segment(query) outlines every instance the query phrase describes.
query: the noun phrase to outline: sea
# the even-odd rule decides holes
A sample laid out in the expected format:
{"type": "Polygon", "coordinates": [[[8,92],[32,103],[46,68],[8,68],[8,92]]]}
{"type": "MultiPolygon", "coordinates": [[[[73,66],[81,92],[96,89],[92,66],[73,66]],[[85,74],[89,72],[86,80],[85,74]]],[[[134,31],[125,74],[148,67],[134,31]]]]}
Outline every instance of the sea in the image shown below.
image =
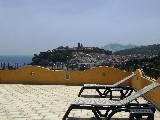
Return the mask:
{"type": "Polygon", "coordinates": [[[25,55],[21,56],[17,55],[5,55],[7,56],[4,55],[2,56],[0,56],[0,69],[4,68],[4,66],[7,67],[9,66],[15,68],[19,68],[24,66],[31,65],[32,60],[33,56],[31,55],[25,55]]]}

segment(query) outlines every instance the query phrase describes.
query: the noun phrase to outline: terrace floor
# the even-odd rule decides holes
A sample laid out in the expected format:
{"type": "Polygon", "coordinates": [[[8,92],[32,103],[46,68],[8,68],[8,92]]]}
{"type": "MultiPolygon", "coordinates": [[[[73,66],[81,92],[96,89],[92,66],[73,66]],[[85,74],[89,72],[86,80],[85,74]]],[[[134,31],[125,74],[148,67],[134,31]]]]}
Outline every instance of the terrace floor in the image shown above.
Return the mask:
{"type": "MultiPolygon", "coordinates": [[[[81,97],[77,97],[79,91],[81,87],[82,86],[75,86],[55,85],[33,85],[13,84],[0,84],[0,119],[3,120],[34,120],[32,119],[39,120],[61,120],[69,106],[71,102],[75,99],[85,99],[87,98],[81,97]]],[[[95,120],[94,115],[91,111],[87,110],[75,110],[70,113],[69,118],[68,120],[95,120]]],[[[122,112],[115,115],[112,120],[127,120],[129,116],[129,114],[124,112],[122,112]]],[[[93,95],[98,94],[93,90],[94,91],[88,90],[87,90],[83,92],[83,95],[93,95]]],[[[159,120],[160,116],[160,112],[156,110],[155,116],[155,120],[159,120]]],[[[141,102],[146,102],[142,97],[138,99],[141,102]]],[[[91,99],[109,99],[107,98],[101,98],[95,97],[97,98],[88,98],[91,99]]],[[[119,93],[114,93],[117,94],[119,93]]]]}

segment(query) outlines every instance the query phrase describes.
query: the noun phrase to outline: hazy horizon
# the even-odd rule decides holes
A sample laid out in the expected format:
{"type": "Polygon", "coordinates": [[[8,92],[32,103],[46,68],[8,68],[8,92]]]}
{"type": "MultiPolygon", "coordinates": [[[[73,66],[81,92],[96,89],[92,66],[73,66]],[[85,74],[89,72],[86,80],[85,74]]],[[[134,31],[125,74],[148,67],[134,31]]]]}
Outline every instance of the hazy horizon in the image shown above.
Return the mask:
{"type": "Polygon", "coordinates": [[[85,46],[97,47],[101,48],[108,44],[114,43],[118,43],[124,45],[132,44],[133,45],[145,45],[160,44],[160,34],[159,36],[160,28],[160,0],[136,0],[132,1],[126,0],[103,0],[99,1],[95,0],[33,0],[0,0],[0,55],[30,55],[37,54],[42,51],[52,50],[60,46],[68,46],[70,47],[77,46],[78,42],[83,44],[85,46]]]}

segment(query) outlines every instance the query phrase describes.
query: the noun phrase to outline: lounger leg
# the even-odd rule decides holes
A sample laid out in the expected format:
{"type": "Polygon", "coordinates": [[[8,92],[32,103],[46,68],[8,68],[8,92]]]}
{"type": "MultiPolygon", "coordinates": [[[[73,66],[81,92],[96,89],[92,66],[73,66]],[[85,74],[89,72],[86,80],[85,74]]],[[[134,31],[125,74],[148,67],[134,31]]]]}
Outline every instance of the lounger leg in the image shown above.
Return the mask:
{"type": "Polygon", "coordinates": [[[126,97],[130,96],[132,94],[133,90],[132,88],[126,97]]]}
{"type": "Polygon", "coordinates": [[[110,100],[112,100],[112,91],[110,91],[110,100]]]}
{"type": "Polygon", "coordinates": [[[96,109],[95,110],[100,117],[102,117],[106,118],[108,114],[109,110],[107,110],[105,114],[103,114],[99,111],[101,110],[96,109]]]}
{"type": "Polygon", "coordinates": [[[150,116],[148,116],[146,120],[154,120],[154,114],[150,116]]]}
{"type": "Polygon", "coordinates": [[[134,116],[130,115],[129,118],[129,120],[134,120],[134,116]]]}
{"type": "Polygon", "coordinates": [[[66,112],[63,118],[63,120],[66,120],[66,117],[67,119],[70,112],[72,109],[71,105],[66,112]]]}
{"type": "MultiPolygon", "coordinates": [[[[136,119],[137,120],[141,120],[142,116],[139,115],[139,116],[130,115],[129,118],[129,120],[134,120],[135,117],[136,119]]],[[[149,120],[150,120],[150,119],[149,118],[149,120]]]]}
{"type": "Polygon", "coordinates": [[[97,87],[96,90],[99,94],[101,97],[105,97],[103,95],[97,87]]]}
{"type": "Polygon", "coordinates": [[[107,95],[109,93],[109,89],[105,89],[104,93],[102,94],[107,95]]]}
{"type": "Polygon", "coordinates": [[[104,93],[105,97],[107,97],[107,96],[110,91],[110,90],[107,89],[107,91],[106,89],[104,93]]]}
{"type": "Polygon", "coordinates": [[[102,114],[100,112],[96,110],[96,109],[93,105],[92,110],[92,111],[97,119],[98,120],[103,120],[99,117],[101,116],[97,114],[100,114],[98,113],[102,114]]]}
{"type": "Polygon", "coordinates": [[[123,108],[124,109],[119,108],[119,109],[114,110],[110,113],[106,119],[106,120],[110,120],[112,116],[118,112],[119,112],[123,111],[128,112],[128,110],[123,108]]]}
{"type": "Polygon", "coordinates": [[[126,96],[130,90],[128,89],[127,88],[124,94],[126,95],[124,96],[126,96]]]}
{"type": "Polygon", "coordinates": [[[131,90],[126,90],[125,94],[124,92],[124,97],[127,97],[131,95],[133,91],[133,89],[129,89],[131,90]]]}
{"type": "Polygon", "coordinates": [[[121,96],[120,97],[121,101],[124,97],[125,99],[125,96],[123,92],[124,91],[120,91],[121,96]]]}
{"type": "Polygon", "coordinates": [[[82,87],[78,95],[78,98],[79,96],[80,98],[82,91],[83,93],[84,87],[82,87]]]}

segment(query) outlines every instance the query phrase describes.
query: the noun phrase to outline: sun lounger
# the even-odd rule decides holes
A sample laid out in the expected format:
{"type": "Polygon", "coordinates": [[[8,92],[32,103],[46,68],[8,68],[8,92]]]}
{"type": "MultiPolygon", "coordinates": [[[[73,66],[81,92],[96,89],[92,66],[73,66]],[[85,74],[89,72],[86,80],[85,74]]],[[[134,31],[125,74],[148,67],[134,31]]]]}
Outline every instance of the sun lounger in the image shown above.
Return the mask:
{"type": "MultiPolygon", "coordinates": [[[[131,95],[132,91],[133,93],[133,88],[129,86],[120,86],[122,83],[128,80],[137,74],[134,73],[132,74],[125,78],[112,85],[106,85],[92,84],[84,84],[84,85],[81,89],[78,95],[78,97],[80,97],[82,93],[85,89],[95,89],[98,93],[100,96],[101,97],[106,97],[108,93],[111,93],[113,89],[116,88],[118,88],[126,91],[123,93],[121,91],[121,96],[120,96],[123,100],[123,98],[128,96],[131,95]]],[[[110,98],[111,99],[113,97],[112,94],[110,94],[110,98]]]]}
{"type": "Polygon", "coordinates": [[[146,103],[142,104],[138,103],[137,98],[157,87],[160,86],[160,84],[156,82],[153,82],[153,83],[147,86],[131,95],[127,97],[122,100],[118,101],[109,100],[107,101],[103,99],[104,100],[87,100],[89,99],[83,100],[76,100],[70,105],[63,118],[63,120],[67,120],[65,119],[69,117],[68,116],[69,114],[72,109],[83,109],[92,110],[92,111],[97,119],[100,120],[102,119],[100,118],[106,118],[104,119],[110,120],[113,115],[118,112],[124,111],[126,112],[130,112],[133,108],[133,110],[138,109],[138,110],[143,109],[148,109],[153,111],[154,114],[155,110],[154,106],[148,103],[146,103]],[[100,110],[104,110],[107,112],[104,114],[102,114],[100,110]],[[132,103],[133,100],[137,101],[137,103],[132,103]]]}

